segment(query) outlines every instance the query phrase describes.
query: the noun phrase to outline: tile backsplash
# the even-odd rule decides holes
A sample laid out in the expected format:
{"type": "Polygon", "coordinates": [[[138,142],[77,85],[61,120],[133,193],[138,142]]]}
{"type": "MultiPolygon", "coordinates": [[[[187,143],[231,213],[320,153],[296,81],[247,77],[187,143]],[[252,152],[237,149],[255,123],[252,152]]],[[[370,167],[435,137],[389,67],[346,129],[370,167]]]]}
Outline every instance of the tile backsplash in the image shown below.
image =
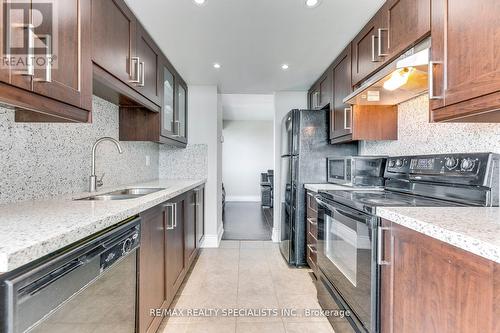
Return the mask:
{"type": "MultiPolygon", "coordinates": [[[[0,204],[18,201],[48,198],[59,195],[86,191],[91,170],[91,147],[98,138],[108,136],[118,139],[118,127],[119,111],[117,106],[94,96],[93,101],[93,124],[72,124],[14,123],[14,110],[4,107],[0,107],[0,192],[0,204]]],[[[105,142],[98,146],[96,168],[99,178],[105,171],[104,186],[113,186],[150,180],[158,178],[159,147],[156,143],[136,142],[121,142],[123,154],[119,154],[113,144],[105,142]],[[145,165],[148,158],[150,165],[145,165]]]]}
{"type": "Polygon", "coordinates": [[[187,179],[206,178],[208,173],[208,146],[204,144],[189,144],[185,149],[173,147],[165,145],[160,147],[159,160],[159,174],[160,178],[173,179],[187,179]]]}
{"type": "Polygon", "coordinates": [[[360,155],[400,155],[446,153],[473,152],[491,152],[500,153],[500,124],[472,123],[429,123],[429,99],[424,95],[399,105],[398,112],[398,141],[368,141],[360,143],[360,155]]]}

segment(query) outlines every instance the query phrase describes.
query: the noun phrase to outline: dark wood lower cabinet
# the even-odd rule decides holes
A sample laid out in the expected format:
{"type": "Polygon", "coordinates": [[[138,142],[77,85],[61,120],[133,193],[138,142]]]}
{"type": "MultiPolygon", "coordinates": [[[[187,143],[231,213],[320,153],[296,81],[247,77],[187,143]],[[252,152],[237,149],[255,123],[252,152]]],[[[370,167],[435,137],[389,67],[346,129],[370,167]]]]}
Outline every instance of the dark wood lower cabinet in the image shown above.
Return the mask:
{"type": "Polygon", "coordinates": [[[306,254],[307,262],[317,279],[318,276],[317,255],[317,240],[318,236],[317,227],[317,223],[318,211],[317,204],[314,197],[315,192],[307,191],[306,196],[306,215],[307,245],[306,254]]]}
{"type": "Polygon", "coordinates": [[[151,309],[165,309],[169,307],[199,251],[198,239],[203,237],[203,231],[199,229],[199,217],[204,206],[203,199],[199,193],[203,193],[205,187],[201,186],[144,212],[140,214],[141,218],[141,245],[139,253],[139,278],[138,323],[139,333],[151,333],[156,332],[162,321],[163,317],[154,317],[149,314],[151,309]]]}
{"type": "Polygon", "coordinates": [[[381,333],[416,332],[456,333],[500,332],[500,265],[455,247],[389,221],[384,220],[382,226],[387,227],[383,237],[384,243],[383,258],[390,263],[381,267],[381,333]]]}
{"type": "Polygon", "coordinates": [[[139,332],[155,332],[161,322],[161,318],[150,316],[149,309],[161,308],[165,306],[165,257],[164,226],[163,209],[160,205],[141,214],[141,244],[139,252],[139,319],[139,332]]]}

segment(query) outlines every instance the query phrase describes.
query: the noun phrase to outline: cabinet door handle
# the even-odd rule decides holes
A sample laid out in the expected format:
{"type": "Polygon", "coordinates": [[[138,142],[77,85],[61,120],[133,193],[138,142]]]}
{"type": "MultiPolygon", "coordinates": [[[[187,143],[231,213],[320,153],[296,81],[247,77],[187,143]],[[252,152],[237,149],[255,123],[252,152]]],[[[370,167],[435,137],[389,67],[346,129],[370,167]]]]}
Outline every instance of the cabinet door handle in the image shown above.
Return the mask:
{"type": "Polygon", "coordinates": [[[132,79],[128,81],[130,82],[128,83],[132,83],[136,84],[140,82],[139,72],[140,68],[140,58],[138,57],[131,57],[130,66],[130,75],[132,79]]]}
{"type": "MultiPolygon", "coordinates": [[[[386,28],[379,28],[378,31],[378,55],[379,57],[388,56],[388,53],[382,53],[382,33],[383,31],[387,31],[388,33],[388,29],[386,28]]],[[[389,45],[389,43],[386,44],[389,45]]]]}
{"type": "Polygon", "coordinates": [[[307,246],[309,249],[313,254],[317,254],[317,250],[315,250],[309,243],[307,246]]]}
{"type": "Polygon", "coordinates": [[[140,87],[144,87],[145,85],[145,62],[140,62],[139,65],[140,79],[138,85],[140,87]]]}
{"type": "Polygon", "coordinates": [[[344,108],[344,129],[349,130],[351,130],[351,126],[347,126],[347,121],[348,117],[347,116],[347,112],[352,113],[352,107],[348,107],[350,108],[344,108]]]}
{"type": "Polygon", "coordinates": [[[52,66],[52,39],[50,35],[45,35],[41,36],[37,36],[41,39],[45,39],[46,49],[46,57],[45,74],[45,79],[35,78],[35,81],[39,82],[48,83],[52,82],[51,78],[52,66]]]}
{"type": "Polygon", "coordinates": [[[444,95],[434,95],[434,66],[437,64],[443,64],[443,62],[441,61],[429,61],[429,74],[428,72],[429,80],[429,99],[433,100],[444,99],[444,95]]]}
{"type": "Polygon", "coordinates": [[[371,37],[372,43],[372,57],[371,61],[373,62],[377,62],[381,61],[376,59],[376,54],[375,49],[376,45],[375,40],[377,37],[376,35],[372,35],[371,37]]]}
{"type": "Polygon", "coordinates": [[[174,125],[174,136],[173,134],[174,137],[178,137],[182,136],[180,134],[180,122],[179,120],[175,120],[173,121],[174,125]]]}
{"type": "Polygon", "coordinates": [[[15,28],[28,29],[28,38],[27,67],[26,71],[21,71],[15,73],[20,75],[27,76],[34,76],[34,45],[35,41],[34,30],[34,25],[30,23],[31,24],[12,24],[12,27],[15,28]]]}
{"type": "Polygon", "coordinates": [[[382,251],[383,245],[382,247],[383,237],[383,231],[386,230],[390,230],[390,228],[389,227],[385,227],[379,226],[377,230],[377,261],[378,265],[390,265],[390,263],[389,261],[385,261],[382,257],[382,251]]]}
{"type": "Polygon", "coordinates": [[[165,210],[164,215],[167,220],[166,223],[166,229],[169,230],[173,230],[176,226],[176,203],[169,203],[164,205],[165,210]],[[166,215],[168,211],[170,214],[166,215]]]}

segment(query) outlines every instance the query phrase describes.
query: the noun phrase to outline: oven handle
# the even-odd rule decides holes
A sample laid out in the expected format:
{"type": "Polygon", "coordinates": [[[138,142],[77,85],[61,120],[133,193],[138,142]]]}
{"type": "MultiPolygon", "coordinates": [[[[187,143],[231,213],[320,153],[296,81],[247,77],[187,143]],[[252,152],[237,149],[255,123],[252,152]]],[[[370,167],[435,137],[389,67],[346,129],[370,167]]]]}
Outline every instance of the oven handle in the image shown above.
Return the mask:
{"type": "Polygon", "coordinates": [[[353,219],[359,220],[360,218],[364,220],[359,222],[366,222],[366,224],[370,225],[369,220],[370,222],[373,218],[371,215],[363,213],[360,212],[343,206],[341,207],[336,207],[331,204],[326,202],[327,201],[322,200],[320,195],[316,195],[315,198],[316,201],[319,206],[323,206],[332,211],[334,211],[343,216],[353,219]],[[350,214],[351,216],[347,215],[342,212],[346,212],[350,214]]]}
{"type": "MultiPolygon", "coordinates": [[[[384,231],[389,231],[390,229],[389,227],[385,227],[379,226],[377,230],[377,262],[379,266],[385,265],[389,266],[391,262],[384,260],[382,252],[383,244],[383,237],[384,231]]],[[[391,252],[392,252],[392,245],[391,247],[391,252]]],[[[391,253],[391,257],[392,257],[392,253],[391,253]]]]}

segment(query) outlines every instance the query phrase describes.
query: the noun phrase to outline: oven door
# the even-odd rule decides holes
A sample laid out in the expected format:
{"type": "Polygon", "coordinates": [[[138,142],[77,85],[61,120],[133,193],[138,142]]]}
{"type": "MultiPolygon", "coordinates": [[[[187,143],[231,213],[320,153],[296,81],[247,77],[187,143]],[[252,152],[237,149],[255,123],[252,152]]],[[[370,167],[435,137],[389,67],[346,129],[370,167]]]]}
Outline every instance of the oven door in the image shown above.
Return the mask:
{"type": "Polygon", "coordinates": [[[350,323],[355,332],[378,332],[378,269],[376,260],[377,228],[378,218],[317,196],[318,206],[318,248],[317,259],[319,268],[324,278],[333,288],[336,295],[332,295],[333,299],[341,299],[339,306],[344,307],[351,312],[350,323]]]}

